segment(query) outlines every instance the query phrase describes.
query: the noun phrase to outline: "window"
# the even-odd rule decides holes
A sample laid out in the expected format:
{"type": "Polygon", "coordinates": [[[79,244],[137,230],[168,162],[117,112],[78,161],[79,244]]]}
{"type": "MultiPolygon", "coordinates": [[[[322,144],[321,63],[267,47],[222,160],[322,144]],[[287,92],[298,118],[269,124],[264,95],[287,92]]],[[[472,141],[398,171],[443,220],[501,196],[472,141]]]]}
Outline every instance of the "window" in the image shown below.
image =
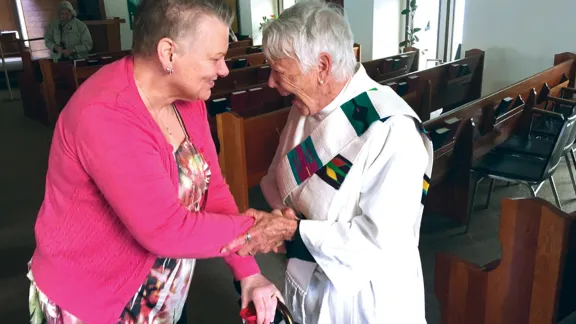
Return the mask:
{"type": "MultiPolygon", "coordinates": [[[[26,24],[24,17],[21,0],[15,0],[17,10],[20,29],[21,34],[23,39],[28,39],[29,37],[28,36],[26,24]]],[[[24,46],[29,47],[29,42],[25,40],[24,46]]]]}

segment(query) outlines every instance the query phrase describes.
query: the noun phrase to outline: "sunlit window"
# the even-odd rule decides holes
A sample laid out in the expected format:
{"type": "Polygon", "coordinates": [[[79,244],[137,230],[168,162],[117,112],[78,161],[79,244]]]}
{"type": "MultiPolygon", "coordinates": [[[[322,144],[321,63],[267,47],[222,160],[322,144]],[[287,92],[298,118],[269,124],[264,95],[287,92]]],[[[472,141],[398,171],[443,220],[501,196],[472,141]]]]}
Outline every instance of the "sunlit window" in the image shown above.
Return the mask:
{"type": "MultiPolygon", "coordinates": [[[[21,0],[15,0],[18,14],[19,24],[21,29],[20,31],[22,34],[22,38],[24,39],[28,39],[28,36],[26,24],[24,17],[21,0]]],[[[23,44],[27,47],[29,47],[29,42],[27,41],[23,44]]]]}

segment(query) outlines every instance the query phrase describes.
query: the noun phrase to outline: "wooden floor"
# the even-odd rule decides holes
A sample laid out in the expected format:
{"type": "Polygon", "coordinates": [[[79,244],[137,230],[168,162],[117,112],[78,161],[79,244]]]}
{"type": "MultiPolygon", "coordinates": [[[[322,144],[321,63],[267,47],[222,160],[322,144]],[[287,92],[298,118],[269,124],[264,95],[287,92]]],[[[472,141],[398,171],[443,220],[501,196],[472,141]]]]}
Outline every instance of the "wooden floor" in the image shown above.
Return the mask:
{"type": "MultiPolygon", "coordinates": [[[[0,288],[0,324],[28,323],[28,282],[26,277],[27,263],[34,249],[33,225],[43,197],[48,152],[52,134],[48,128],[23,116],[20,100],[8,101],[8,92],[0,91],[0,193],[0,288]]],[[[463,228],[436,217],[424,217],[420,247],[425,279],[428,324],[440,323],[438,305],[433,293],[434,253],[441,251],[454,253],[473,262],[483,264],[499,257],[501,248],[497,238],[499,219],[499,200],[504,197],[517,197],[527,195],[527,189],[517,186],[505,187],[497,185],[489,209],[474,212],[470,234],[462,235],[463,228]]],[[[232,276],[222,259],[199,260],[192,284],[188,306],[189,323],[199,324],[208,323],[241,323],[238,315],[237,296],[231,284],[232,276]]],[[[569,180],[567,169],[563,163],[555,178],[565,211],[576,211],[576,195],[569,180]]],[[[271,254],[257,257],[265,275],[280,286],[283,282],[284,257],[271,254]]],[[[250,206],[257,208],[268,208],[257,188],[250,192],[250,206]]],[[[554,202],[549,186],[545,184],[539,196],[554,202]]],[[[483,203],[487,187],[485,183],[479,187],[478,206],[483,203]]],[[[576,315],[562,323],[576,323],[576,315]]]]}

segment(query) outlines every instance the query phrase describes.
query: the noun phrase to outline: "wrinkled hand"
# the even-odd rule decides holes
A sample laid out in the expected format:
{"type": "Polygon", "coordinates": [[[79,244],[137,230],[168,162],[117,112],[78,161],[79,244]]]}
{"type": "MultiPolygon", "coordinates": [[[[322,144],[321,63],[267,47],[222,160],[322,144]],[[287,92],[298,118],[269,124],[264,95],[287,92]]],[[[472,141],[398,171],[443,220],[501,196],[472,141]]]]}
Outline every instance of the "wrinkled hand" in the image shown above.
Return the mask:
{"type": "Polygon", "coordinates": [[[267,324],[273,322],[276,310],[277,300],[279,299],[284,302],[280,292],[273,284],[260,274],[256,274],[240,280],[241,288],[242,309],[248,307],[249,303],[253,301],[257,314],[257,324],[267,324]]]}
{"type": "Polygon", "coordinates": [[[73,52],[73,50],[71,49],[65,49],[67,50],[63,50],[62,53],[67,56],[70,56],[73,52]]]}
{"type": "Polygon", "coordinates": [[[252,255],[256,253],[267,253],[271,251],[280,252],[284,250],[284,241],[292,239],[297,229],[297,218],[294,212],[290,209],[286,208],[281,211],[275,210],[269,213],[252,209],[247,210],[244,214],[253,217],[255,220],[254,225],[249,229],[247,233],[236,238],[222,249],[222,253],[227,253],[238,249],[237,254],[241,256],[252,255]],[[251,238],[247,243],[246,238],[249,233],[251,238]]]}

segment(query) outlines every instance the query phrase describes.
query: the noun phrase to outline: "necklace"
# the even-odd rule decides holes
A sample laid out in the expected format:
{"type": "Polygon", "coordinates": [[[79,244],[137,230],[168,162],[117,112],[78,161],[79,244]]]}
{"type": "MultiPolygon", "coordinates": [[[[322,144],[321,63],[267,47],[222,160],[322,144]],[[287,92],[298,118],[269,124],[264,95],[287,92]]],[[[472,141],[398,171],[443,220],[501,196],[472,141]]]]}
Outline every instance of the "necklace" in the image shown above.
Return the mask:
{"type": "MultiPolygon", "coordinates": [[[[159,119],[152,114],[151,114],[154,120],[162,124],[161,127],[164,127],[165,130],[168,135],[168,136],[172,137],[172,133],[168,127],[166,126],[164,122],[159,121],[159,119]]],[[[151,102],[148,97],[144,92],[141,87],[137,85],[137,87],[141,94],[144,96],[150,107],[151,109],[152,105],[151,102]]]]}

